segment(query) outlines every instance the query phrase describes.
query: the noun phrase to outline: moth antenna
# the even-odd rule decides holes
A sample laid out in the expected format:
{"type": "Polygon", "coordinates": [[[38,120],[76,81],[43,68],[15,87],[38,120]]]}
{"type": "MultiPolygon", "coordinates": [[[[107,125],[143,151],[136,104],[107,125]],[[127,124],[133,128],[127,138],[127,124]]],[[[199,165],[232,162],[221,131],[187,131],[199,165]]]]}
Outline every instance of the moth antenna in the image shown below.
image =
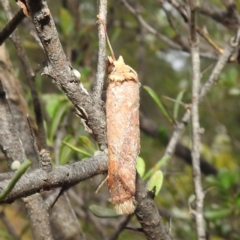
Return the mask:
{"type": "Polygon", "coordinates": [[[103,19],[102,20],[98,14],[97,16],[98,20],[103,24],[104,29],[107,41],[111,54],[114,61],[116,60],[112,47],[110,41],[108,37],[106,25],[103,19]]]}

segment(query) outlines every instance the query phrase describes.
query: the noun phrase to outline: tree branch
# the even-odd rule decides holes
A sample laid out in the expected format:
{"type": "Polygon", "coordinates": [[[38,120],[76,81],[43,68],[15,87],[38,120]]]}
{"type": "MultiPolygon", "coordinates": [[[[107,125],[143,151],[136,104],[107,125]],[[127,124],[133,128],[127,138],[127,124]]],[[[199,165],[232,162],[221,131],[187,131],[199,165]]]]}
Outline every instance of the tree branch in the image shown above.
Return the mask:
{"type": "Polygon", "coordinates": [[[139,176],[137,173],[137,189],[135,197],[137,202],[137,205],[135,213],[145,235],[148,240],[163,240],[167,239],[167,235],[165,227],[163,224],[157,208],[152,197],[153,197],[153,193],[151,197],[151,195],[146,188],[145,184],[139,176]]]}
{"type": "MultiPolygon", "coordinates": [[[[169,47],[173,49],[182,51],[187,52],[189,53],[190,51],[189,45],[185,38],[184,38],[181,36],[176,36],[176,40],[175,38],[174,40],[160,33],[150,25],[148,24],[137,10],[131,6],[127,0],[122,0],[123,3],[130,12],[134,15],[141,25],[144,28],[150,33],[154,35],[169,46],[169,47]]],[[[213,52],[204,52],[200,54],[202,55],[200,56],[211,59],[216,59],[216,54],[213,52]]]]}
{"type": "MultiPolygon", "coordinates": [[[[45,130],[43,124],[43,119],[40,101],[38,95],[37,89],[35,83],[35,74],[31,66],[27,56],[23,47],[22,46],[21,42],[20,37],[17,30],[13,33],[11,38],[14,44],[17,51],[18,56],[21,63],[27,79],[28,81],[31,93],[34,111],[35,113],[36,121],[38,128],[38,137],[40,145],[40,148],[46,148],[46,137],[45,130]]],[[[2,5],[6,16],[9,21],[12,17],[12,14],[9,3],[7,0],[1,0],[2,5]]]]}
{"type": "MultiPolygon", "coordinates": [[[[95,83],[93,89],[93,94],[95,99],[101,102],[101,96],[103,88],[106,70],[106,65],[107,61],[106,56],[106,35],[105,30],[103,24],[99,21],[97,21],[98,25],[98,35],[99,41],[98,60],[97,72],[96,74],[95,83]]],[[[106,23],[107,9],[107,0],[100,0],[99,5],[99,12],[98,16],[102,19],[104,23],[106,23]]]]}
{"type": "Polygon", "coordinates": [[[203,202],[204,196],[202,188],[201,180],[200,159],[200,133],[199,114],[199,110],[198,108],[199,102],[200,76],[200,66],[199,45],[198,40],[196,32],[195,8],[195,4],[190,0],[189,0],[190,14],[190,19],[189,23],[190,33],[191,56],[192,64],[192,104],[191,108],[192,118],[192,162],[193,176],[194,188],[196,199],[196,209],[193,213],[196,221],[197,232],[198,240],[205,240],[206,238],[204,223],[203,210],[203,202]]]}
{"type": "Polygon", "coordinates": [[[1,31],[0,34],[0,45],[2,45],[6,39],[10,36],[17,27],[20,22],[25,18],[25,16],[21,8],[11,19],[5,26],[1,31]]]}
{"type": "MultiPolygon", "coordinates": [[[[26,156],[22,144],[20,140],[19,135],[12,117],[8,103],[6,97],[6,95],[1,82],[0,83],[0,102],[1,122],[0,127],[1,125],[0,132],[0,143],[1,147],[7,158],[9,167],[14,168],[14,163],[18,162],[21,163],[26,159],[26,156]]],[[[38,206],[33,207],[36,201],[43,203],[43,201],[40,195],[33,195],[28,198],[28,204],[24,205],[27,209],[29,214],[34,216],[30,219],[36,221],[32,222],[31,221],[33,234],[35,239],[38,240],[42,239],[47,236],[45,239],[51,240],[51,234],[47,211],[43,208],[35,214],[34,210],[38,210],[38,206]],[[43,227],[45,231],[40,235],[44,237],[41,239],[39,233],[43,227]],[[43,218],[45,220],[42,222],[43,218]]],[[[9,181],[7,179],[7,185],[3,188],[0,187],[3,190],[7,188],[9,181]]],[[[12,193],[10,192],[7,197],[12,193]]]]}
{"type": "Polygon", "coordinates": [[[215,21],[220,23],[228,28],[235,30],[237,30],[239,25],[239,17],[236,10],[236,5],[234,4],[227,5],[227,9],[226,11],[222,10],[211,4],[207,1],[202,1],[198,8],[198,11],[203,14],[210,17],[215,20],[215,21]]]}
{"type": "Polygon", "coordinates": [[[7,159],[8,165],[10,169],[14,161],[19,161],[19,163],[22,163],[26,158],[22,144],[20,140],[18,130],[17,132],[15,124],[13,120],[13,119],[8,102],[6,98],[6,93],[3,87],[1,79],[0,80],[0,110],[1,114],[0,123],[0,144],[1,148],[7,159]]]}
{"type": "MultiPolygon", "coordinates": [[[[42,170],[43,169],[38,169],[22,176],[8,196],[0,202],[1,203],[10,203],[19,198],[28,196],[37,192],[46,191],[59,187],[69,187],[74,185],[82,181],[92,177],[98,174],[105,173],[107,170],[107,155],[103,154],[100,154],[95,157],[90,158],[86,160],[63,166],[53,168],[51,172],[47,172],[42,170]]],[[[6,181],[0,182],[0,190],[5,189],[9,181],[5,180],[6,181]]]]}
{"type": "Polygon", "coordinates": [[[74,106],[77,114],[81,119],[84,124],[86,129],[93,135],[100,147],[100,149],[106,149],[106,124],[104,111],[97,101],[96,103],[79,80],[75,76],[72,71],[71,65],[68,61],[62,48],[54,22],[47,5],[47,2],[39,0],[38,1],[28,0],[26,2],[38,35],[41,41],[48,59],[48,66],[46,66],[43,73],[51,77],[54,81],[65,93],[74,106]]]}
{"type": "MultiPolygon", "coordinates": [[[[164,136],[160,136],[158,126],[157,124],[147,117],[142,113],[140,115],[140,125],[141,131],[151,137],[159,140],[163,145],[167,145],[170,140],[170,136],[165,136],[166,138],[165,140],[164,136]]],[[[187,147],[178,142],[176,145],[174,152],[175,155],[180,158],[187,163],[187,164],[192,165],[192,161],[191,152],[187,147]]],[[[200,164],[201,172],[207,175],[212,175],[210,174],[216,175],[218,171],[214,166],[209,163],[202,157],[200,157],[200,164]]]]}

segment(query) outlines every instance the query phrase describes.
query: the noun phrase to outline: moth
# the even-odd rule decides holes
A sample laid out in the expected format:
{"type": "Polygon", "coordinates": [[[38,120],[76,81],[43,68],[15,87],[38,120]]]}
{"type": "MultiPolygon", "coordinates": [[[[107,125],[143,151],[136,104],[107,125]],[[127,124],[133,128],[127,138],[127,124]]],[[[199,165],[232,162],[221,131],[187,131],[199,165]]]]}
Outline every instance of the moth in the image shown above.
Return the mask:
{"type": "Polygon", "coordinates": [[[129,66],[125,64],[122,55],[116,61],[116,59],[111,46],[104,21],[98,16],[97,16],[99,20],[104,26],[106,37],[112,56],[108,58],[108,78],[109,84],[107,89],[106,112],[107,131],[108,151],[108,175],[107,179],[110,197],[115,209],[118,214],[130,214],[134,212],[136,203],[135,201],[136,183],[136,163],[140,148],[139,112],[139,81],[137,73],[129,66]]]}
{"type": "Polygon", "coordinates": [[[109,84],[107,90],[106,110],[107,128],[108,152],[108,186],[111,199],[117,213],[122,214],[130,214],[134,212],[135,208],[135,199],[134,197],[136,189],[136,162],[140,149],[139,111],[139,82],[137,73],[129,66],[125,64],[121,55],[117,60],[113,57],[108,57],[109,65],[108,70],[109,74],[108,76],[109,84]]]}

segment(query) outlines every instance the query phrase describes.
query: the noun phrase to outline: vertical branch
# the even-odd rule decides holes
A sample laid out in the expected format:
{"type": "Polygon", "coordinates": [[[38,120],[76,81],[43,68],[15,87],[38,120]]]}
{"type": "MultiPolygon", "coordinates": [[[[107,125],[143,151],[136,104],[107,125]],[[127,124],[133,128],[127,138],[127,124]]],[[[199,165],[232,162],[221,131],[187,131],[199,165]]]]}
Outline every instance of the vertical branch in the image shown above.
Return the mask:
{"type": "MultiPolygon", "coordinates": [[[[35,74],[33,70],[32,69],[24,49],[22,46],[20,38],[17,30],[15,30],[14,34],[13,32],[11,38],[16,48],[18,56],[20,60],[27,79],[29,83],[33,104],[36,120],[36,121],[38,128],[38,134],[39,142],[41,146],[41,148],[46,148],[46,137],[45,130],[43,124],[43,119],[40,101],[38,95],[35,83],[35,74]]],[[[7,18],[10,21],[12,18],[12,14],[10,6],[8,1],[6,0],[0,0],[7,18]]]]}
{"type": "MultiPolygon", "coordinates": [[[[98,59],[98,63],[96,77],[94,86],[93,91],[94,97],[96,100],[100,100],[102,92],[104,81],[106,69],[106,35],[105,31],[104,26],[99,20],[98,22],[98,32],[99,42],[98,59]]],[[[106,23],[107,9],[107,0],[100,0],[99,7],[99,15],[98,13],[99,18],[103,20],[104,23],[106,23]]]]}
{"type": "Polygon", "coordinates": [[[167,233],[165,227],[163,223],[157,207],[155,204],[150,192],[146,189],[145,183],[142,180],[138,174],[137,175],[136,187],[137,189],[135,197],[137,202],[137,205],[135,213],[135,214],[141,226],[147,240],[165,240],[169,237],[167,237],[167,233]]]}
{"type": "Polygon", "coordinates": [[[44,239],[53,240],[53,239],[50,227],[49,217],[46,205],[43,200],[40,194],[38,193],[33,194],[33,195],[23,198],[23,202],[25,203],[25,207],[27,211],[31,226],[33,237],[36,240],[42,240],[44,239]]]}
{"type": "MultiPolygon", "coordinates": [[[[23,162],[26,158],[26,157],[15,123],[9,107],[8,101],[7,101],[5,92],[2,85],[0,80],[0,108],[1,116],[0,121],[0,145],[4,152],[7,158],[8,163],[11,168],[14,169],[14,165],[13,163],[18,161],[23,162]]],[[[47,210],[43,207],[39,207],[39,204],[44,205],[44,202],[39,194],[35,194],[27,198],[29,204],[26,203],[25,206],[28,211],[31,222],[34,239],[38,240],[43,239],[47,239],[52,240],[51,233],[48,216],[47,210]],[[44,231],[41,230],[44,229],[44,231]],[[38,234],[41,233],[41,235],[38,234]]]]}
{"type": "Polygon", "coordinates": [[[98,143],[101,150],[106,149],[106,124],[104,111],[98,103],[96,103],[84,87],[82,83],[76,78],[72,71],[71,63],[67,59],[58,36],[57,30],[46,1],[40,0],[25,0],[28,9],[29,9],[32,20],[39,38],[43,46],[48,62],[46,67],[44,69],[42,73],[52,78],[57,85],[62,89],[73,104],[75,108],[77,116],[81,118],[86,130],[91,133],[98,143]]]}
{"type": "Polygon", "coordinates": [[[192,161],[193,175],[194,187],[196,199],[196,208],[194,212],[195,220],[196,220],[198,240],[206,239],[204,226],[203,209],[203,202],[204,196],[201,183],[200,155],[200,132],[199,115],[199,111],[198,107],[199,103],[200,74],[200,62],[198,41],[196,32],[195,19],[195,7],[192,1],[189,1],[190,11],[190,41],[191,49],[192,69],[193,73],[192,86],[192,119],[191,117],[192,123],[192,161]]]}
{"type": "Polygon", "coordinates": [[[18,161],[22,163],[26,158],[22,144],[21,140],[19,138],[19,134],[15,126],[14,120],[11,111],[6,97],[6,93],[3,87],[1,79],[0,80],[0,111],[1,115],[0,120],[0,146],[7,159],[8,165],[10,167],[12,167],[13,162],[18,161]]]}

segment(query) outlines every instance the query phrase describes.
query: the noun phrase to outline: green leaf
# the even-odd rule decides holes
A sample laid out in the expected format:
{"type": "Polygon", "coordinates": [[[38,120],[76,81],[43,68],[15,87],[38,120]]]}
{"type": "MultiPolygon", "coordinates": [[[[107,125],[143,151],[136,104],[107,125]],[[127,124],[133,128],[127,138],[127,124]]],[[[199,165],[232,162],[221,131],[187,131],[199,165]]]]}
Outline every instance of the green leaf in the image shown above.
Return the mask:
{"type": "Polygon", "coordinates": [[[168,155],[160,159],[157,163],[158,164],[156,164],[144,175],[143,180],[146,180],[150,177],[159,169],[169,160],[170,160],[170,155],[169,157],[168,155]]]}
{"type": "Polygon", "coordinates": [[[16,239],[12,236],[6,231],[4,231],[0,230],[0,235],[1,239],[8,240],[14,240],[16,239]]]}
{"type": "Polygon", "coordinates": [[[24,174],[31,164],[31,161],[27,160],[25,160],[20,166],[18,170],[16,171],[14,175],[9,182],[7,188],[6,186],[6,190],[5,188],[0,195],[0,200],[4,199],[11,191],[15,185],[22,176],[24,174]]]}
{"type": "Polygon", "coordinates": [[[49,138],[52,143],[55,133],[57,129],[58,128],[63,116],[65,113],[71,106],[70,102],[65,100],[60,102],[59,103],[55,113],[52,120],[49,131],[49,138]]]}
{"type": "Polygon", "coordinates": [[[80,148],[78,148],[76,147],[71,144],[64,141],[62,143],[64,144],[74,151],[75,151],[84,155],[88,157],[92,156],[93,155],[85,151],[80,148]]]}
{"type": "Polygon", "coordinates": [[[193,194],[191,195],[190,196],[188,199],[189,208],[191,209],[191,204],[196,198],[197,197],[193,194]]]}
{"type": "Polygon", "coordinates": [[[174,108],[173,113],[174,119],[177,119],[179,110],[180,103],[183,97],[185,91],[181,91],[177,96],[176,101],[174,105],[174,108]]]}
{"type": "Polygon", "coordinates": [[[97,149],[89,138],[90,137],[85,136],[81,136],[77,139],[79,139],[79,142],[80,146],[81,146],[87,149],[93,153],[97,150],[97,149]]]}
{"type": "Polygon", "coordinates": [[[90,205],[89,208],[92,213],[97,217],[102,218],[115,218],[119,216],[119,214],[117,214],[117,212],[113,209],[108,208],[99,206],[97,205],[90,205]]]}
{"type": "Polygon", "coordinates": [[[225,190],[227,190],[237,183],[239,179],[239,176],[237,172],[235,171],[225,170],[221,170],[223,171],[220,171],[217,177],[218,181],[218,183],[217,181],[219,187],[225,190]]]}
{"type": "Polygon", "coordinates": [[[161,170],[159,170],[155,172],[151,177],[148,183],[148,190],[150,190],[150,191],[154,189],[155,187],[155,195],[157,195],[161,189],[163,181],[163,174],[161,170]]]}
{"type": "Polygon", "coordinates": [[[142,178],[145,172],[145,163],[144,158],[143,160],[140,156],[139,158],[138,156],[137,163],[136,167],[137,171],[142,178]]]}
{"type": "Polygon", "coordinates": [[[158,134],[159,138],[158,138],[163,145],[167,145],[169,141],[168,135],[168,131],[166,127],[162,125],[158,126],[158,134]]]}
{"type": "Polygon", "coordinates": [[[71,35],[74,31],[74,21],[72,17],[69,12],[65,8],[61,8],[60,11],[60,19],[59,17],[60,25],[61,29],[64,35],[68,37],[68,36],[72,36],[71,35]]]}
{"type": "Polygon", "coordinates": [[[160,100],[156,94],[151,88],[147,86],[143,86],[144,90],[145,89],[155,102],[165,117],[171,122],[173,122],[171,117],[168,113],[165,108],[162,104],[160,100]]]}
{"type": "Polygon", "coordinates": [[[66,96],[58,94],[46,94],[42,95],[42,98],[46,105],[46,109],[48,116],[52,119],[55,113],[56,112],[59,105],[64,100],[68,101],[67,100],[66,96]]]}
{"type": "MultiPolygon", "coordinates": [[[[61,160],[59,160],[61,165],[64,165],[69,162],[70,159],[72,154],[73,154],[73,151],[67,146],[63,144],[62,145],[60,150],[60,154],[59,159],[61,160]]],[[[75,143],[75,141],[73,137],[74,136],[68,135],[62,140],[65,142],[67,142],[73,144],[75,143]]]]}
{"type": "Polygon", "coordinates": [[[208,210],[204,212],[204,216],[206,219],[211,220],[222,219],[222,218],[227,216],[231,214],[232,210],[228,208],[229,209],[220,209],[208,210]]]}

